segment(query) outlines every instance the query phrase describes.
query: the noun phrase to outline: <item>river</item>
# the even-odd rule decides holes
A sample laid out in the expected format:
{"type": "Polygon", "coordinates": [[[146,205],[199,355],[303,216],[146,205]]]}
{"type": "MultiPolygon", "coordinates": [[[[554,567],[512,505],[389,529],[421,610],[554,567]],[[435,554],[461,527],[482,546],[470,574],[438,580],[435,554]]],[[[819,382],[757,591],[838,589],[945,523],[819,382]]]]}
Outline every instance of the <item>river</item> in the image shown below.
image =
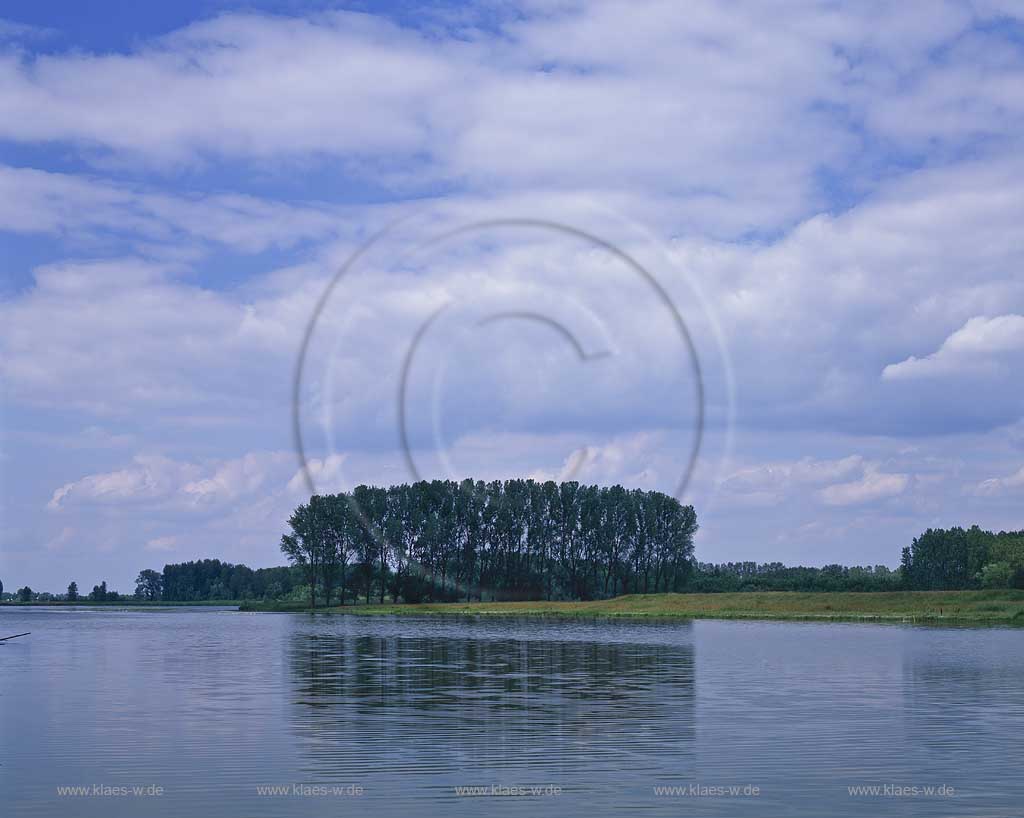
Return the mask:
{"type": "Polygon", "coordinates": [[[0,608],[0,635],[32,631],[0,648],[0,802],[11,816],[403,816],[521,815],[542,816],[669,815],[732,816],[985,816],[1024,815],[1024,630],[736,621],[647,621],[485,617],[370,617],[292,614],[248,614],[226,609],[0,608]]]}

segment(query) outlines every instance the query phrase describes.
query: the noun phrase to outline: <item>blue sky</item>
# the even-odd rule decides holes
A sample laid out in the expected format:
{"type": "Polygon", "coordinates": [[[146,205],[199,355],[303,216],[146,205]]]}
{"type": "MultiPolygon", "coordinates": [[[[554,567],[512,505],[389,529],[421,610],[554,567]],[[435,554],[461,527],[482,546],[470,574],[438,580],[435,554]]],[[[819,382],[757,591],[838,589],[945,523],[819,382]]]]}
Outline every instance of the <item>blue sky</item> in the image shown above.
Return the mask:
{"type": "Polygon", "coordinates": [[[400,384],[412,461],[424,476],[574,478],[673,491],[694,444],[696,384],[672,309],[691,333],[706,388],[701,456],[686,492],[701,520],[699,559],[895,565],[901,547],[925,527],[960,523],[1017,529],[1024,486],[1022,217],[1024,213],[1024,19],[1017,4],[996,0],[844,5],[801,1],[776,6],[613,2],[438,4],[227,3],[5,3],[0,28],[0,368],[2,395],[0,577],[6,586],[61,590],[70,580],[130,590],[138,569],[207,555],[255,565],[280,564],[277,546],[289,510],[304,497],[290,426],[296,354],[317,303],[339,266],[376,231],[397,223],[337,286],[312,334],[298,414],[319,489],[410,480],[401,442],[400,384]],[[603,247],[548,228],[479,227],[492,220],[545,220],[595,235],[603,247]],[[663,288],[667,301],[606,247],[612,245],[641,263],[663,288]],[[580,359],[566,332],[588,351],[608,353],[580,359]]]}

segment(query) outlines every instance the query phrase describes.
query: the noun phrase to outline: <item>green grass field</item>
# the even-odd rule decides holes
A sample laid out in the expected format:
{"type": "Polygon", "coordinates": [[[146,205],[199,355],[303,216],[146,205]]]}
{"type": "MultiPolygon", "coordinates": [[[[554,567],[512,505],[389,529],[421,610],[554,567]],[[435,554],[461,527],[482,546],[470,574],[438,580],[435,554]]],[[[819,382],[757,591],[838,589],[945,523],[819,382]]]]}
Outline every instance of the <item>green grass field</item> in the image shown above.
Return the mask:
{"type": "MultiPolygon", "coordinates": [[[[511,602],[351,605],[317,610],[358,615],[546,615],[588,617],[624,616],[734,619],[952,622],[1024,625],[1024,590],[991,590],[987,591],[954,591],[855,593],[744,592],[740,593],[627,595],[607,600],[587,602],[511,602]]],[[[300,604],[256,604],[242,605],[242,610],[287,612],[309,610],[300,604]]]]}

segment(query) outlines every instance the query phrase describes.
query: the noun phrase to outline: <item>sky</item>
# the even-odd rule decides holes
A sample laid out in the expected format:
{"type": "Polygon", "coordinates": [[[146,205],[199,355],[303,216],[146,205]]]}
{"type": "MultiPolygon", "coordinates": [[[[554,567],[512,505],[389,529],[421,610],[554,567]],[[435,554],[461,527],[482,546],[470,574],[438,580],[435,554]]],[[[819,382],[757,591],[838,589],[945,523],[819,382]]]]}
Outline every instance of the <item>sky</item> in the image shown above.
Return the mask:
{"type": "Polygon", "coordinates": [[[5,2],[0,23],[0,573],[5,589],[63,590],[70,581],[131,591],[139,569],[208,556],[259,567],[283,563],[278,547],[291,508],[316,492],[443,477],[567,479],[667,491],[697,507],[699,560],[897,565],[901,548],[927,527],[979,524],[994,530],[1023,528],[1024,470],[1024,5],[1008,0],[932,0],[902,3],[528,2],[437,3],[19,2],[5,2]]]}

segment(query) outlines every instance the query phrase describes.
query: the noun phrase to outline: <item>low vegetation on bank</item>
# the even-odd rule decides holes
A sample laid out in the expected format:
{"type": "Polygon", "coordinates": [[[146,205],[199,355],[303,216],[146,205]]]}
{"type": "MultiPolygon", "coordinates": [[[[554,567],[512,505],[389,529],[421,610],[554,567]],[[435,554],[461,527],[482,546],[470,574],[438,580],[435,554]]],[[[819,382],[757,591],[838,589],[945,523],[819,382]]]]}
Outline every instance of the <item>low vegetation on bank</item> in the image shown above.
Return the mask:
{"type": "MultiPolygon", "coordinates": [[[[611,617],[624,616],[731,619],[830,620],[851,621],[863,620],[950,623],[963,622],[1024,625],[1024,591],[1008,589],[980,591],[837,592],[833,593],[767,592],[627,595],[605,600],[581,602],[551,601],[348,605],[316,610],[359,615],[538,615],[584,617],[611,617]]],[[[246,603],[240,609],[252,611],[310,611],[308,605],[281,603],[246,603]]]]}

